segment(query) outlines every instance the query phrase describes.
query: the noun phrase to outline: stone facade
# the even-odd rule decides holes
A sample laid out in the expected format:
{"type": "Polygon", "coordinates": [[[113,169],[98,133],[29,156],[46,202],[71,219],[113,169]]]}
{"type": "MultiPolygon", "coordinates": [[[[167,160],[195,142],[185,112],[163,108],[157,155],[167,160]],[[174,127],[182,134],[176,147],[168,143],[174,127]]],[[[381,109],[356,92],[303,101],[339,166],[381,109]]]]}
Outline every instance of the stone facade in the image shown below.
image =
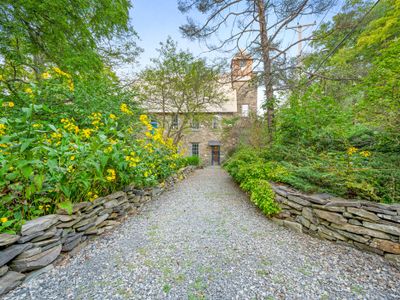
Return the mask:
{"type": "MultiPolygon", "coordinates": [[[[199,128],[189,128],[184,131],[180,149],[185,156],[192,156],[197,154],[196,148],[198,147],[198,155],[201,159],[202,165],[209,165],[220,164],[224,159],[228,151],[234,147],[235,141],[224,136],[223,120],[238,117],[246,120],[248,115],[257,114],[257,86],[253,81],[254,77],[253,68],[253,59],[248,55],[242,52],[238,52],[231,61],[231,73],[228,77],[230,82],[224,84],[229,84],[229,89],[226,89],[228,99],[233,93],[234,98],[229,100],[229,105],[222,105],[221,108],[215,108],[201,113],[199,128]]],[[[159,111],[155,112],[150,109],[150,113],[154,116],[156,120],[164,117],[159,111]]],[[[171,124],[172,113],[166,113],[166,117],[169,121],[166,123],[171,124]]],[[[184,119],[184,116],[178,115],[178,122],[184,119]]]]}
{"type": "Polygon", "coordinates": [[[372,252],[384,256],[400,268],[400,204],[394,204],[390,205],[366,201],[341,199],[327,194],[320,194],[310,195],[302,193],[283,185],[272,184],[276,195],[276,199],[282,209],[280,213],[272,219],[278,223],[298,231],[314,235],[320,238],[348,245],[362,250],[372,252]]]}
{"type": "Polygon", "coordinates": [[[102,234],[120,224],[124,217],[137,213],[144,204],[160,194],[166,189],[173,187],[174,183],[186,177],[194,168],[189,166],[166,180],[164,185],[142,190],[138,190],[131,186],[126,187],[123,191],[116,192],[105,197],[98,198],[92,202],[83,202],[74,204],[72,214],[68,214],[65,210],[59,209],[56,214],[44,216],[27,222],[23,225],[20,234],[16,235],[6,234],[0,234],[0,297],[23,282],[51,268],[54,261],[59,258],[62,252],[75,251],[85,244],[94,237],[102,234]]]}

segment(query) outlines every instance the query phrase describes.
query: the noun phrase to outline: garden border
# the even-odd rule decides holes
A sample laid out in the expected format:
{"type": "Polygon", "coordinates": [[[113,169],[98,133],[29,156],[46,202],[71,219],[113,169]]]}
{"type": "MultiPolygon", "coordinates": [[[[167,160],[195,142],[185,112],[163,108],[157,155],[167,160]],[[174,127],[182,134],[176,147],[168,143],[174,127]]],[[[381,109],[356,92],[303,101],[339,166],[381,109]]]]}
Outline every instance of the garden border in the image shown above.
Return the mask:
{"type": "Polygon", "coordinates": [[[82,202],[74,204],[72,214],[68,214],[65,209],[58,209],[56,214],[48,215],[28,221],[22,226],[20,235],[0,234],[0,296],[13,289],[24,281],[44,272],[52,267],[52,263],[61,257],[63,253],[72,253],[79,249],[78,245],[84,246],[87,242],[120,224],[123,219],[130,215],[137,214],[143,205],[162,194],[166,190],[172,188],[176,182],[183,179],[194,170],[195,166],[189,166],[181,169],[175,174],[166,179],[164,184],[144,189],[137,189],[133,186],[127,186],[121,191],[116,192],[104,197],[97,198],[92,202],[82,202]]]}

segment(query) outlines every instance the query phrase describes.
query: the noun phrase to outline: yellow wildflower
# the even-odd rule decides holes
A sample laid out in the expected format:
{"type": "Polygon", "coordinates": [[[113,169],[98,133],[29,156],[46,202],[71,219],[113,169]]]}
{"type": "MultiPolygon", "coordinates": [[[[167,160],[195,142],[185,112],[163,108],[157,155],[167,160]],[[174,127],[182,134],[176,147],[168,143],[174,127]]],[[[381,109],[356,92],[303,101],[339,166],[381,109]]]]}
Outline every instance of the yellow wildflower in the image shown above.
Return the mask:
{"type": "Polygon", "coordinates": [[[36,124],[32,124],[32,127],[35,128],[40,128],[43,126],[40,124],[34,123],[36,124]]]}
{"type": "Polygon", "coordinates": [[[73,172],[74,168],[71,164],[70,166],[68,166],[67,170],[69,173],[73,172]]]}
{"type": "Polygon", "coordinates": [[[34,94],[33,93],[33,90],[30,88],[26,88],[25,90],[25,94],[26,93],[30,95],[34,94]]]}
{"type": "Polygon", "coordinates": [[[75,160],[75,156],[73,154],[70,158],[71,161],[74,161],[75,160]]]}
{"type": "Polygon", "coordinates": [[[53,70],[58,74],[65,77],[70,78],[71,78],[71,75],[63,71],[57,67],[53,67],[53,70]]]}
{"type": "Polygon", "coordinates": [[[82,136],[85,138],[90,138],[91,135],[93,131],[92,129],[83,129],[82,132],[82,136]]]}
{"type": "Polygon", "coordinates": [[[131,115],[133,114],[133,113],[125,103],[122,103],[120,106],[121,113],[122,112],[126,114],[131,115]]]}
{"type": "Polygon", "coordinates": [[[8,220],[8,218],[6,217],[2,217],[1,219],[0,217],[0,221],[3,223],[7,222],[8,220]]]}
{"type": "Polygon", "coordinates": [[[370,151],[362,151],[361,150],[360,155],[364,157],[368,157],[372,154],[371,153],[370,151]]]}
{"type": "Polygon", "coordinates": [[[0,143],[0,147],[3,148],[7,148],[8,147],[7,144],[2,143],[1,145],[0,143]]]}
{"type": "Polygon", "coordinates": [[[114,169],[107,169],[107,173],[108,175],[106,176],[106,180],[112,182],[110,181],[115,181],[116,177],[116,173],[114,169]]]}
{"type": "Polygon", "coordinates": [[[5,133],[5,131],[7,127],[5,124],[0,123],[0,135],[4,135],[5,133]]]}
{"type": "Polygon", "coordinates": [[[350,147],[349,149],[348,147],[347,153],[348,155],[352,155],[358,151],[359,150],[355,147],[350,147]]]}
{"type": "Polygon", "coordinates": [[[49,72],[45,72],[43,73],[42,73],[41,77],[44,79],[49,79],[51,76],[49,72]]]}
{"type": "Polygon", "coordinates": [[[107,154],[112,152],[113,149],[112,146],[108,146],[103,152],[107,154]]]}
{"type": "Polygon", "coordinates": [[[111,120],[112,119],[115,120],[117,118],[116,115],[111,113],[109,116],[111,120]]]}
{"type": "Polygon", "coordinates": [[[143,114],[141,116],[140,114],[139,120],[143,123],[148,123],[148,116],[143,114]]]}
{"type": "Polygon", "coordinates": [[[71,78],[70,80],[69,78],[68,82],[68,86],[70,91],[73,92],[74,90],[74,84],[71,78]]]}
{"type": "Polygon", "coordinates": [[[40,210],[44,209],[43,208],[42,204],[41,206],[40,204],[38,208],[40,209],[38,210],[40,210]]]}

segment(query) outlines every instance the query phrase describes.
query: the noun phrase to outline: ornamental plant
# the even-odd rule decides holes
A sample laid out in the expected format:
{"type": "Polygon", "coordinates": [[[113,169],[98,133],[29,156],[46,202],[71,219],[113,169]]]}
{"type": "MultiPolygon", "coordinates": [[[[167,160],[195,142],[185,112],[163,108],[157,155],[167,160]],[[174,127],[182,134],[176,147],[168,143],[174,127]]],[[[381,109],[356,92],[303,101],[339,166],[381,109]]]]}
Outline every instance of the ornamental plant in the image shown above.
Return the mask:
{"type": "MultiPolygon", "coordinates": [[[[36,104],[42,91],[37,85],[31,84],[19,93],[26,101],[10,102],[8,96],[6,101],[0,100],[0,193],[0,232],[16,233],[26,220],[55,212],[60,207],[70,209],[74,202],[93,201],[97,198],[118,190],[127,185],[133,185],[140,188],[156,185],[182,167],[182,160],[171,140],[163,138],[162,129],[153,128],[147,116],[138,112],[131,104],[122,103],[106,113],[99,111],[88,111],[84,118],[79,114],[77,118],[69,112],[63,114],[57,113],[45,104],[36,104]],[[17,103],[29,103],[20,106],[17,103]]],[[[58,76],[51,89],[75,94],[72,77],[62,70],[54,68],[42,75],[50,80],[58,76]]],[[[54,97],[60,94],[53,92],[54,97]]]]}

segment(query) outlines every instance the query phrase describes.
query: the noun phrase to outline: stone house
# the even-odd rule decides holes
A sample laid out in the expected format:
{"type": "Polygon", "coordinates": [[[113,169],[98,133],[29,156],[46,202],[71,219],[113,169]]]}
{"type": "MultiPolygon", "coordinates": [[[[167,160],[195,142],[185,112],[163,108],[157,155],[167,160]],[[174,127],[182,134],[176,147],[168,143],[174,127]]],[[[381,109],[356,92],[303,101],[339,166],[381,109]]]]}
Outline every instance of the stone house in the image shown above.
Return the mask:
{"type": "MultiPolygon", "coordinates": [[[[219,165],[224,159],[228,150],[234,146],[235,142],[232,138],[227,138],[224,134],[224,129],[228,120],[238,118],[242,120],[247,119],[251,115],[257,113],[257,86],[254,82],[253,63],[253,59],[248,55],[242,52],[235,55],[231,61],[231,70],[230,74],[222,76],[221,85],[221,89],[227,101],[219,105],[210,106],[199,113],[199,118],[193,119],[188,129],[184,132],[179,149],[183,152],[185,156],[199,156],[203,165],[219,165]]],[[[178,128],[180,123],[185,117],[181,114],[170,112],[161,113],[158,108],[152,108],[148,107],[148,111],[153,120],[153,124],[157,127],[157,121],[161,118],[168,118],[172,128],[178,128]]]]}

